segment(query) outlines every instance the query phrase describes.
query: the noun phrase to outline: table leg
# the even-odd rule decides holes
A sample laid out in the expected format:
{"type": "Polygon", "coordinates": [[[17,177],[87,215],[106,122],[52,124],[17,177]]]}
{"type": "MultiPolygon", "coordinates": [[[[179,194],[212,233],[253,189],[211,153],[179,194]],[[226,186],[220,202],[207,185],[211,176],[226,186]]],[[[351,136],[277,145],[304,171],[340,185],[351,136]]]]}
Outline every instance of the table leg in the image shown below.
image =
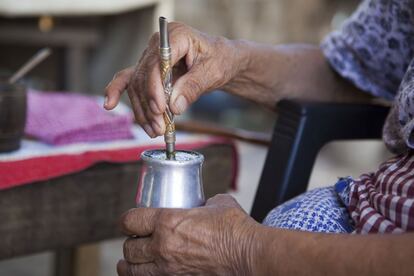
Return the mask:
{"type": "Polygon", "coordinates": [[[66,248],[62,249],[59,249],[55,251],[54,268],[54,275],[57,276],[74,276],[75,258],[76,253],[76,248],[66,248]]]}
{"type": "Polygon", "coordinates": [[[68,248],[62,249],[55,251],[55,261],[54,266],[55,276],[95,276],[99,275],[99,257],[100,257],[98,244],[93,244],[89,245],[86,245],[75,248],[68,248]]]}

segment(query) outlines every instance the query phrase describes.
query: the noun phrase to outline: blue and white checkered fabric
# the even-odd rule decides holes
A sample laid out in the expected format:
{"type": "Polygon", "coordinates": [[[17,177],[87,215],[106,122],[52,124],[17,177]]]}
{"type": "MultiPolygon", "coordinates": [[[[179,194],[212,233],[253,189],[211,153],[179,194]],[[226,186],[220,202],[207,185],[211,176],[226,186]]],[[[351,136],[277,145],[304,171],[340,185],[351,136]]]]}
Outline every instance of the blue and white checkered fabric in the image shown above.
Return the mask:
{"type": "MultiPolygon", "coordinates": [[[[273,227],[298,230],[315,232],[338,233],[349,233],[353,231],[352,221],[346,208],[343,204],[337,193],[334,186],[331,187],[319,188],[309,191],[286,202],[272,210],[267,216],[263,222],[264,225],[273,227]]],[[[346,179],[341,179],[337,182],[346,181],[346,179]]]]}

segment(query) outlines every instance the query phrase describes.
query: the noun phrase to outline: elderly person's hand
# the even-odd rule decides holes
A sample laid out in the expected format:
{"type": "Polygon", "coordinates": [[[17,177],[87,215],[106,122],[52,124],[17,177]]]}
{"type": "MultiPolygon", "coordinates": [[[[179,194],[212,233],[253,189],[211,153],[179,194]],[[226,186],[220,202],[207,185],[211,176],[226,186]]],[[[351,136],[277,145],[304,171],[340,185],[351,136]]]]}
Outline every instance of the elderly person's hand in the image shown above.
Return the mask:
{"type": "MultiPolygon", "coordinates": [[[[367,100],[368,96],[360,92],[353,85],[337,76],[329,66],[322,52],[318,46],[305,45],[265,45],[243,40],[230,40],[223,37],[210,36],[181,23],[172,22],[168,26],[172,53],[173,75],[173,90],[170,100],[170,110],[177,115],[183,113],[189,105],[201,96],[205,92],[218,88],[239,96],[249,99],[269,108],[274,108],[276,102],[283,98],[295,98],[322,101],[352,101],[367,100]]],[[[162,115],[166,109],[166,102],[160,75],[159,40],[159,34],[155,33],[150,40],[148,46],[136,66],[127,68],[115,74],[113,79],[106,88],[106,99],[104,107],[109,110],[116,106],[123,91],[127,90],[137,121],[152,138],[164,134],[165,124],[162,115]]]]}
{"type": "Polygon", "coordinates": [[[119,261],[117,269],[119,275],[126,276],[149,275],[251,275],[252,265],[251,259],[255,229],[259,225],[242,210],[238,204],[230,195],[217,195],[207,201],[206,206],[192,209],[168,209],[138,208],[130,210],[122,217],[123,232],[133,237],[127,239],[124,244],[124,260],[119,261]]]}
{"type": "MultiPolygon", "coordinates": [[[[221,37],[216,37],[207,35],[180,23],[170,23],[168,26],[171,46],[174,82],[173,92],[170,99],[170,109],[175,114],[180,114],[203,93],[222,86],[235,76],[240,67],[241,56],[237,54],[237,50],[232,41],[221,37]]],[[[165,124],[162,115],[166,108],[165,97],[161,80],[159,62],[159,33],[155,33],[150,40],[147,48],[135,68],[131,67],[116,73],[113,79],[106,88],[107,99],[104,107],[109,110],[115,107],[122,92],[127,89],[137,121],[151,137],[164,134],[165,124]]]]}

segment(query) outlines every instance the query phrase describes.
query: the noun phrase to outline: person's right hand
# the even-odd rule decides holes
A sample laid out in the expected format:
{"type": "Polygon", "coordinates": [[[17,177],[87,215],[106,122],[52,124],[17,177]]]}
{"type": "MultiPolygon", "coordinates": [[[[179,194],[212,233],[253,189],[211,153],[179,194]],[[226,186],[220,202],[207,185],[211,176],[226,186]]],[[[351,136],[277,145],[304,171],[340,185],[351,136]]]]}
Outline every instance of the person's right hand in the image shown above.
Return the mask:
{"type": "MultiPolygon", "coordinates": [[[[183,24],[173,22],[168,25],[170,42],[172,53],[172,58],[174,81],[173,92],[170,99],[170,110],[177,115],[183,113],[191,103],[198,99],[204,92],[219,88],[231,80],[237,73],[241,66],[239,51],[230,40],[220,37],[209,36],[183,24]]],[[[137,122],[142,126],[149,136],[154,137],[164,134],[165,124],[162,115],[166,109],[166,102],[160,75],[159,58],[159,33],[155,33],[150,40],[147,48],[135,68],[131,67],[116,73],[113,79],[106,88],[106,99],[104,107],[109,110],[114,108],[119,101],[120,96],[126,88],[132,105],[137,122]]]]}
{"type": "Polygon", "coordinates": [[[205,206],[191,209],[134,208],[122,215],[121,224],[123,232],[131,237],[124,242],[124,260],[120,261],[117,266],[118,275],[123,276],[150,275],[253,275],[257,265],[256,256],[261,253],[255,243],[264,226],[256,222],[244,212],[235,199],[228,195],[217,195],[208,200],[205,206]]]}

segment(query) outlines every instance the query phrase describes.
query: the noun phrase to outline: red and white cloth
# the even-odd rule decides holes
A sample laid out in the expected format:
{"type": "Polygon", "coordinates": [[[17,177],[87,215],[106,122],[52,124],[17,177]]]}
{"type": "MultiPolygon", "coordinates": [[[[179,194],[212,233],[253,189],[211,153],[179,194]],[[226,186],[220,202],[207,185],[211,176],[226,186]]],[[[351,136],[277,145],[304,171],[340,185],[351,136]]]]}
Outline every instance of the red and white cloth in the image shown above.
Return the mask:
{"type": "Polygon", "coordinates": [[[382,164],[376,172],[361,175],[359,179],[354,180],[349,186],[349,204],[348,209],[352,218],[355,223],[355,233],[397,233],[409,231],[414,231],[414,154],[410,151],[409,153],[395,157],[382,164]]]}
{"type": "MultiPolygon", "coordinates": [[[[141,152],[150,149],[161,148],[165,146],[163,139],[159,137],[155,139],[150,139],[139,126],[132,126],[133,139],[125,140],[118,140],[102,142],[88,142],[59,146],[55,146],[38,141],[29,140],[23,139],[21,149],[10,153],[0,153],[0,190],[50,179],[69,174],[81,171],[99,162],[107,162],[118,163],[133,162],[139,160],[141,152]]],[[[177,133],[177,149],[184,150],[193,150],[215,144],[232,146],[233,170],[228,173],[232,173],[232,188],[235,188],[238,160],[236,147],[233,140],[217,136],[198,135],[181,133],[177,133]]]]}
{"type": "MultiPolygon", "coordinates": [[[[30,140],[24,139],[19,150],[9,153],[0,153],[0,190],[45,180],[81,171],[99,162],[113,162],[117,163],[138,161],[143,150],[165,147],[163,138],[150,139],[140,127],[132,124],[133,116],[131,111],[127,106],[120,103],[114,111],[105,111],[102,107],[103,97],[92,97],[74,93],[44,92],[29,90],[28,95],[28,112],[25,133],[38,140],[30,140]]],[[[237,151],[233,141],[224,137],[177,133],[177,149],[184,150],[191,150],[215,144],[221,144],[230,145],[233,150],[233,158],[232,185],[235,189],[237,170],[237,151]]]]}

